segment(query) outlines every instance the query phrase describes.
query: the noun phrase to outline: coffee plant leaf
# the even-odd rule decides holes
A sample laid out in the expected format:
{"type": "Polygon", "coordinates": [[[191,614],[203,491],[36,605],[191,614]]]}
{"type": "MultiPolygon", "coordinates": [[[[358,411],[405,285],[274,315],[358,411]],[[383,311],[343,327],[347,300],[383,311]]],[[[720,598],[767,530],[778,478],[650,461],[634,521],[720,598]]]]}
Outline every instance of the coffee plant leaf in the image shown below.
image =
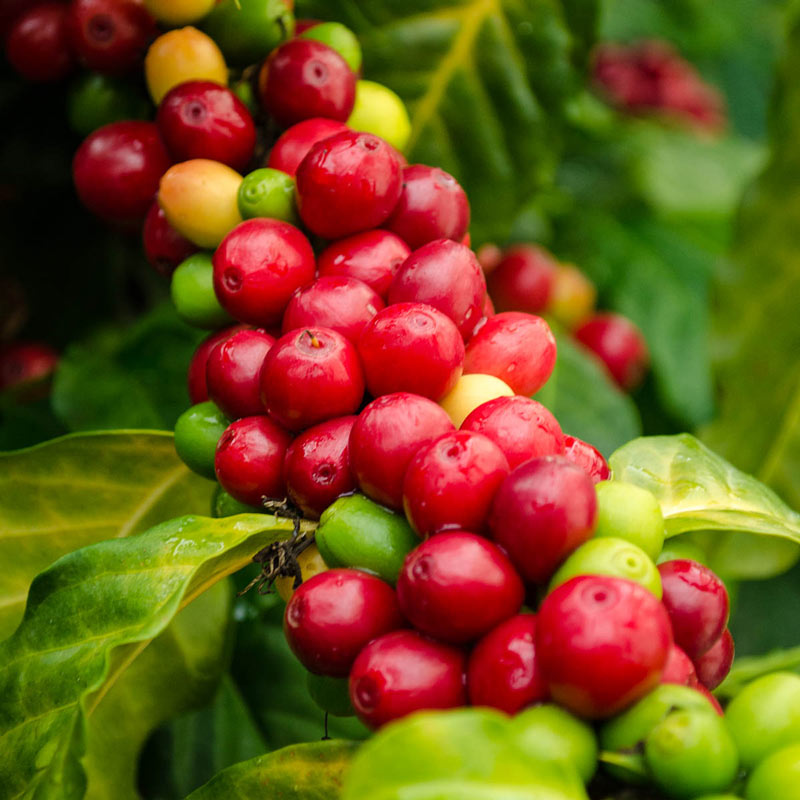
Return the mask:
{"type": "Polygon", "coordinates": [[[139,535],[95,543],[63,557],[33,580],[22,622],[12,636],[0,645],[0,797],[70,800],[83,797],[88,782],[81,761],[85,753],[87,724],[111,689],[144,652],[153,639],[163,632],[182,608],[230,574],[248,564],[258,549],[292,535],[293,522],[267,515],[250,514],[218,519],[188,515],[160,524],[139,535]]]}
{"type": "Polygon", "coordinates": [[[175,454],[172,434],[152,431],[117,431],[68,435],[27,449],[0,454],[0,576],[0,640],[10,635],[22,617],[29,586],[35,576],[62,555],[97,541],[136,534],[163,520],[187,513],[208,513],[213,484],[189,471],[175,454]]]}
{"type": "Polygon", "coordinates": [[[357,747],[356,743],[333,739],[325,741],[292,745],[232,766],[219,773],[206,784],[190,794],[186,800],[228,800],[234,798],[270,797],[282,800],[330,800],[339,796],[344,774],[357,747]]]}

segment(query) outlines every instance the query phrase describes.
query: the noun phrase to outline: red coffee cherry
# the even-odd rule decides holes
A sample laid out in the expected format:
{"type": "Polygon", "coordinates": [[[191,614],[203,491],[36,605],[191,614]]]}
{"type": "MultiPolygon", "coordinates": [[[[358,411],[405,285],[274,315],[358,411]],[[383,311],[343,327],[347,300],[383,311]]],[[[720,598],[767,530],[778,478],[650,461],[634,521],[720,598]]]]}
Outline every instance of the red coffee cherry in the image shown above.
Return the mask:
{"type": "Polygon", "coordinates": [[[472,411],[461,425],[461,429],[480,433],[491,439],[504,453],[512,470],[531,458],[552,455],[562,455],[564,451],[564,436],[556,419],[543,405],[527,397],[518,395],[511,397],[499,397],[482,404],[472,411]]]}
{"type": "Polygon", "coordinates": [[[687,655],[674,643],[670,649],[666,663],[660,679],[660,683],[669,683],[688,686],[695,688],[699,683],[694,665],[687,655]]]}
{"type": "Polygon", "coordinates": [[[496,315],[487,320],[468,343],[464,365],[464,373],[491,374],[501,379],[518,394],[529,396],[536,393],[546,382],[552,372],[556,357],[556,343],[549,326],[542,318],[519,312],[505,312],[496,315]]]}
{"type": "Polygon", "coordinates": [[[533,614],[518,614],[502,622],[477,642],[470,655],[467,668],[467,684],[470,703],[476,706],[487,706],[498,709],[508,714],[515,714],[528,705],[546,700],[548,693],[536,657],[535,639],[536,619],[533,614]]]}
{"type": "Polygon", "coordinates": [[[350,466],[349,447],[350,434],[358,417],[351,415],[328,420],[308,429],[295,438],[287,451],[284,468],[288,497],[309,517],[318,518],[327,507],[340,496],[352,492],[357,486],[350,466]]]}
{"type": "Polygon", "coordinates": [[[311,118],[322,117],[345,122],[352,111],[355,99],[356,76],[338,52],[320,42],[308,39],[292,39],[273,50],[263,65],[259,74],[259,94],[262,106],[283,128],[311,118]]]}
{"type": "Polygon", "coordinates": [[[198,251],[198,247],[186,238],[171,226],[157,201],[153,200],[145,218],[143,229],[143,246],[148,262],[157,272],[165,277],[170,277],[175,268],[184,260],[194,253],[198,251]]]}
{"type": "Polygon", "coordinates": [[[514,311],[538,314],[544,311],[549,303],[558,267],[556,260],[543,248],[533,245],[519,245],[506,250],[500,262],[492,272],[488,281],[490,293],[496,308],[499,312],[514,311]]]}
{"type": "Polygon", "coordinates": [[[252,416],[240,419],[232,423],[221,436],[216,448],[215,467],[217,478],[224,489],[236,499],[249,505],[260,506],[264,498],[282,498],[286,495],[283,477],[283,464],[286,452],[292,437],[266,416],[252,416]]]}
{"type": "Polygon", "coordinates": [[[408,466],[403,485],[403,505],[407,518],[416,532],[423,537],[446,530],[460,529],[481,532],[485,529],[490,506],[499,486],[509,471],[508,463],[500,448],[486,436],[469,431],[453,431],[443,435],[429,445],[419,450],[408,466]]]}
{"type": "Polygon", "coordinates": [[[470,219],[470,209],[466,194],[458,182],[450,175],[441,169],[421,164],[416,164],[403,168],[403,186],[400,199],[385,226],[404,240],[413,250],[437,239],[449,239],[460,242],[467,232],[470,219]]]}
{"type": "Polygon", "coordinates": [[[351,467],[361,490],[375,501],[394,509],[402,509],[403,481],[409,464],[417,452],[440,436],[454,429],[451,420],[445,411],[431,400],[411,393],[400,392],[382,396],[368,404],[361,412],[352,430],[350,441],[351,467]]]}
{"type": "Polygon", "coordinates": [[[297,170],[297,205],[303,223],[312,232],[325,238],[339,238],[377,227],[386,220],[396,203],[401,191],[401,164],[396,150],[385,141],[371,134],[346,131],[321,141],[311,149],[297,170]]]}
{"type": "Polygon", "coordinates": [[[605,718],[620,711],[647,693],[658,683],[672,644],[669,619],[664,608],[651,592],[635,582],[609,576],[590,575],[576,577],[559,586],[545,598],[537,615],[535,647],[539,666],[553,699],[574,713],[589,719],[605,718]]]}
{"type": "Polygon", "coordinates": [[[604,364],[615,382],[625,391],[630,391],[636,388],[643,380],[649,364],[649,353],[646,342],[641,332],[634,323],[622,315],[610,313],[596,314],[577,328],[573,333],[576,339],[595,354],[604,364]]]}
{"type": "Polygon", "coordinates": [[[701,656],[695,661],[695,667],[699,681],[711,692],[723,681],[730,671],[735,653],[734,641],[730,631],[726,628],[716,642],[701,656]]]}
{"type": "Polygon", "coordinates": [[[277,140],[270,151],[267,166],[271,168],[280,170],[294,177],[300,164],[310,150],[316,143],[348,129],[344,123],[335,120],[319,117],[304,120],[287,129],[277,140]]]}
{"type": "Polygon", "coordinates": [[[697,562],[686,559],[677,559],[658,564],[663,590],[663,602],[671,620],[675,641],[693,661],[697,661],[720,638],[727,624],[729,613],[729,599],[724,584],[710,569],[697,562]]]}
{"type": "Polygon", "coordinates": [[[0,392],[11,390],[24,396],[28,396],[26,390],[31,390],[31,399],[35,399],[36,388],[43,388],[47,394],[47,386],[40,385],[50,377],[58,366],[59,354],[49,346],[41,343],[16,341],[0,345],[0,392]]]}
{"type": "Polygon", "coordinates": [[[585,470],[595,484],[608,479],[611,474],[608,464],[600,452],[593,446],[582,440],[572,436],[564,436],[564,455],[570,461],[585,470]]]}
{"type": "Polygon", "coordinates": [[[69,40],[68,23],[68,6],[61,2],[47,2],[38,4],[23,12],[13,21],[5,41],[6,57],[13,68],[26,80],[37,82],[57,81],[67,76],[75,68],[75,60],[69,40]]]}
{"type": "Polygon", "coordinates": [[[209,398],[206,373],[208,358],[215,347],[239,331],[248,328],[244,325],[233,325],[210,334],[199,344],[191,359],[187,374],[187,388],[192,406],[207,401],[209,398]]]}
{"type": "Polygon", "coordinates": [[[296,589],[286,607],[284,618],[284,630],[290,649],[310,672],[337,677],[346,677],[357,655],[373,639],[403,626],[394,590],[388,584],[376,577],[355,569],[331,569],[313,576],[296,589]]]}
{"type": "Polygon", "coordinates": [[[234,317],[245,322],[266,327],[279,323],[283,313],[294,291],[313,282],[315,273],[314,255],[308,239],[295,227],[283,221],[265,218],[254,218],[239,224],[225,237],[214,254],[214,288],[221,305],[234,317]]]}
{"type": "Polygon", "coordinates": [[[466,704],[464,672],[466,659],[461,649],[432,641],[413,631],[397,631],[373,640],[365,647],[354,662],[350,675],[349,689],[351,701],[358,717],[364,724],[374,729],[416,711],[460,707],[466,704]]]}
{"type": "Polygon", "coordinates": [[[489,523],[493,537],[508,553],[513,563],[527,581],[546,582],[562,561],[576,548],[591,537],[596,520],[597,500],[594,485],[584,471],[559,456],[550,456],[530,460],[517,467],[506,478],[496,493],[489,518],[489,523]]]}

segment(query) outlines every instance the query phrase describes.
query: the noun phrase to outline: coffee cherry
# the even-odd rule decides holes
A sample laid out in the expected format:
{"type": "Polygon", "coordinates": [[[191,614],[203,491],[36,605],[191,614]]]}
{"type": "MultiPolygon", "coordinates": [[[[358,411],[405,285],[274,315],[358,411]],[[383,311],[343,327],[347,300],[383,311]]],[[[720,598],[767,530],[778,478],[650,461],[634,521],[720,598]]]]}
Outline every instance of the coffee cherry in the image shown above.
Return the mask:
{"type": "Polygon", "coordinates": [[[304,39],[295,39],[286,42],[272,52],[263,65],[259,74],[259,95],[263,108],[284,128],[314,117],[323,117],[344,122],[353,110],[356,76],[339,53],[322,43],[304,39]]]}
{"type": "Polygon", "coordinates": [[[382,396],[368,404],[361,412],[351,434],[350,447],[351,466],[360,489],[375,501],[394,509],[402,509],[403,481],[409,464],[418,450],[432,442],[441,435],[453,430],[453,425],[445,412],[432,400],[410,393],[400,392],[382,396]]]}
{"type": "Polygon", "coordinates": [[[694,665],[687,655],[678,646],[673,644],[670,650],[667,661],[661,676],[660,682],[667,684],[676,684],[696,688],[699,682],[694,665]]]}
{"type": "Polygon", "coordinates": [[[180,317],[190,325],[200,328],[215,329],[233,321],[217,300],[213,286],[213,267],[211,255],[207,253],[195,253],[179,265],[172,275],[170,292],[174,307],[180,317]]]}
{"type": "Polygon", "coordinates": [[[466,703],[464,682],[465,656],[460,649],[430,640],[413,631],[397,631],[374,640],[365,647],[354,662],[350,675],[350,697],[357,716],[364,724],[373,729],[417,711],[429,709],[458,708],[466,703]]]}
{"type": "Polygon", "coordinates": [[[491,375],[470,374],[466,376],[462,374],[453,388],[445,397],[441,399],[440,404],[448,414],[455,425],[460,428],[468,416],[477,408],[489,401],[499,397],[509,397],[514,396],[513,390],[501,380],[491,375]]]}
{"type": "Polygon", "coordinates": [[[306,430],[293,440],[286,454],[284,470],[288,496],[308,517],[317,518],[340,496],[353,491],[356,487],[350,466],[349,449],[350,434],[357,416],[344,416],[328,420],[306,430]]]}
{"type": "Polygon", "coordinates": [[[310,578],[296,590],[286,607],[284,618],[284,632],[292,652],[310,672],[335,677],[346,677],[356,657],[370,641],[403,626],[394,590],[386,583],[375,576],[354,569],[331,569],[310,578]]]}
{"type": "Polygon", "coordinates": [[[256,139],[255,125],[249,112],[241,100],[228,89],[210,81],[193,80],[183,83],[170,90],[158,106],[157,123],[167,148],[176,161],[184,161],[196,158],[211,159],[226,164],[236,170],[244,169],[252,157],[256,139]]]}
{"type": "Polygon", "coordinates": [[[393,304],[408,302],[425,303],[437,309],[451,318],[464,338],[468,338],[482,314],[482,306],[486,291],[486,285],[481,268],[474,254],[468,247],[447,239],[437,239],[412,252],[396,273],[389,290],[388,303],[393,304]]]}
{"type": "Polygon", "coordinates": [[[535,616],[531,614],[518,614],[507,619],[499,624],[477,642],[470,655],[467,670],[467,684],[470,704],[496,708],[508,714],[515,714],[527,706],[547,699],[547,690],[539,671],[535,653],[535,616]]]}
{"type": "MultiPolygon", "coordinates": [[[[301,578],[301,583],[320,573],[327,571],[329,567],[323,559],[315,544],[310,544],[296,558],[297,564],[300,568],[301,578]]],[[[273,586],[275,590],[285,603],[289,602],[295,591],[295,576],[281,576],[275,579],[273,586]]]]}
{"type": "Polygon", "coordinates": [[[124,79],[93,72],[85,72],[71,82],[67,97],[67,119],[72,130],[79,135],[85,137],[104,125],[114,122],[146,119],[151,116],[151,108],[149,100],[139,88],[124,79]]]}
{"type": "Polygon", "coordinates": [[[643,380],[649,364],[649,354],[646,342],[640,330],[627,318],[617,314],[605,313],[596,315],[585,322],[574,331],[575,338],[598,357],[603,362],[614,381],[625,391],[630,391],[636,388],[643,380]]]}
{"type": "Polygon", "coordinates": [[[506,549],[512,561],[526,580],[540,582],[548,580],[561,562],[574,550],[592,535],[596,516],[596,496],[593,485],[585,473],[562,457],[550,456],[530,460],[517,467],[506,478],[495,495],[489,519],[493,538],[506,549]]]}
{"type": "Polygon", "coordinates": [[[313,251],[306,237],[295,227],[279,220],[256,218],[241,223],[226,236],[214,255],[214,280],[216,293],[223,307],[236,318],[247,322],[269,326],[278,323],[294,291],[314,281],[315,265],[313,251]]]}
{"type": "Polygon", "coordinates": [[[506,312],[490,317],[467,344],[464,366],[465,373],[478,373],[495,375],[509,385],[515,393],[530,396],[539,390],[546,382],[552,372],[556,357],[556,345],[552,332],[546,322],[539,317],[517,312],[506,312]]]}
{"type": "Polygon", "coordinates": [[[214,6],[216,0],[144,0],[144,4],[147,9],[157,21],[170,27],[190,24],[203,18],[214,6]]]}
{"type": "Polygon", "coordinates": [[[658,565],[663,587],[663,601],[672,623],[675,641],[691,659],[696,660],[706,652],[722,634],[727,624],[729,612],[729,600],[724,584],[710,569],[696,562],[685,560],[672,560],[658,565]]]}
{"type": "Polygon", "coordinates": [[[499,312],[516,311],[538,314],[547,309],[552,293],[558,266],[556,260],[543,248],[532,245],[520,245],[506,250],[500,262],[492,272],[488,282],[489,290],[496,308],[499,312]]]}
{"type": "Polygon", "coordinates": [[[294,177],[300,164],[314,145],[323,140],[335,134],[348,130],[348,126],[339,121],[322,117],[314,117],[302,121],[289,128],[277,139],[270,152],[267,164],[269,168],[281,170],[290,176],[294,177]]]}
{"type": "Polygon", "coordinates": [[[730,671],[734,657],[734,641],[730,632],[727,628],[707,652],[701,656],[695,663],[696,672],[701,683],[710,691],[715,689],[724,679],[730,671]]]}
{"type": "Polygon", "coordinates": [[[298,39],[307,39],[320,42],[335,50],[342,57],[353,72],[357,74],[361,70],[362,58],[362,53],[359,41],[355,34],[348,28],[339,22],[322,22],[305,29],[300,33],[296,35],[298,39]]]}
{"type": "Polygon", "coordinates": [[[143,229],[143,244],[147,260],[156,271],[165,277],[169,277],[178,265],[198,250],[197,246],[186,238],[170,225],[163,210],[158,204],[157,200],[153,200],[145,218],[143,229]]]}
{"type": "Polygon", "coordinates": [[[446,316],[430,306],[416,303],[401,303],[384,308],[365,326],[358,343],[358,350],[363,363],[368,388],[373,397],[396,392],[410,392],[436,400],[443,398],[455,385],[461,374],[464,357],[463,341],[454,323],[446,316]]]}
{"type": "Polygon", "coordinates": [[[605,459],[599,451],[591,445],[576,437],[570,436],[565,436],[564,443],[564,456],[570,461],[583,469],[595,484],[601,481],[607,480],[610,476],[610,470],[605,459]]]}
{"type": "Polygon", "coordinates": [[[407,110],[401,98],[389,88],[376,82],[365,80],[358,80],[356,84],[355,101],[353,109],[347,120],[348,127],[359,132],[371,133],[384,139],[399,151],[403,151],[408,143],[411,133],[411,124],[407,110]]]}
{"type": "Polygon", "coordinates": [[[521,396],[495,398],[477,407],[462,423],[461,429],[478,432],[488,437],[498,445],[506,457],[511,469],[532,458],[550,455],[562,455],[564,451],[564,436],[556,419],[545,407],[536,401],[521,396]]]}
{"type": "Polygon", "coordinates": [[[250,416],[235,421],[228,427],[219,440],[216,451],[215,464],[217,478],[224,489],[236,499],[249,505],[260,506],[263,498],[282,498],[286,494],[283,478],[283,461],[291,439],[290,435],[266,416],[250,416]]]}
{"type": "Polygon", "coordinates": [[[27,80],[37,82],[57,81],[67,76],[75,68],[75,60],[69,39],[68,6],[60,2],[45,2],[36,5],[20,14],[13,22],[5,40],[6,57],[14,70],[27,80]]]}
{"type": "Polygon", "coordinates": [[[73,177],[77,192],[83,204],[96,215],[108,221],[126,223],[137,222],[146,216],[159,185],[159,181],[171,164],[155,124],[147,122],[130,121],[113,123],[102,127],[86,138],[76,152],[72,163],[73,177]]]}
{"type": "Polygon", "coordinates": [[[385,305],[382,299],[368,286],[359,280],[342,276],[319,277],[313,284],[298,290],[293,294],[285,310],[282,323],[283,333],[299,328],[318,326],[327,327],[337,331],[354,343],[358,342],[361,332],[367,324],[385,305]]]}
{"type": "Polygon", "coordinates": [[[43,388],[46,395],[48,387],[44,382],[51,377],[58,365],[59,359],[58,353],[47,345],[33,342],[13,342],[0,345],[0,392],[12,391],[25,400],[31,391],[35,397],[39,388],[43,388]]]}
{"type": "Polygon", "coordinates": [[[243,325],[234,325],[211,334],[202,341],[193,354],[187,373],[187,388],[192,405],[209,400],[206,373],[208,358],[216,346],[227,339],[238,331],[248,327],[243,325]]]}
{"type": "Polygon", "coordinates": [[[653,594],[635,582],[608,576],[580,576],[562,584],[544,599],[537,618],[535,647],[540,667],[554,701],[581,716],[591,719],[607,717],[618,712],[651,690],[658,682],[672,643],[669,619],[665,610],[653,594]]]}
{"type": "Polygon", "coordinates": [[[660,506],[654,495],[650,492],[638,486],[620,481],[601,481],[596,484],[598,503],[598,512],[595,537],[614,537],[627,540],[645,551],[651,559],[657,559],[662,550],[664,539],[664,521],[660,506]]]}
{"type": "Polygon", "coordinates": [[[354,345],[346,338],[332,329],[321,327],[315,327],[302,330],[294,330],[280,338],[267,355],[261,371],[261,396],[268,413],[281,424],[293,431],[301,430],[331,418],[349,415],[356,411],[362,402],[364,391],[363,371],[354,345]]]}
{"type": "Polygon", "coordinates": [[[431,444],[419,450],[409,464],[403,483],[403,505],[407,518],[417,533],[423,537],[446,530],[460,529],[481,532],[485,529],[490,506],[498,487],[509,472],[508,463],[499,447],[487,437],[470,431],[453,431],[440,437],[431,444]]]}
{"type": "Polygon", "coordinates": [[[220,438],[230,423],[223,413],[213,402],[207,401],[193,406],[182,413],[176,422],[174,433],[175,437],[175,450],[183,462],[193,471],[210,479],[215,479],[215,451],[220,438]]]}
{"type": "Polygon", "coordinates": [[[747,800],[798,800],[800,796],[800,743],[795,743],[772,754],[759,763],[750,776],[747,783],[745,796],[747,800]]]}
{"type": "Polygon", "coordinates": [[[559,264],[556,270],[546,311],[563,325],[569,328],[574,328],[588,318],[594,310],[597,297],[597,291],[595,287],[582,271],[572,264],[559,264]]]}
{"type": "Polygon", "coordinates": [[[398,237],[388,231],[378,230],[371,230],[342,239],[331,244],[318,256],[319,277],[332,276],[345,276],[361,280],[372,288],[382,299],[386,299],[392,281],[398,269],[410,254],[408,246],[398,237]]]}
{"type": "Polygon", "coordinates": [[[277,219],[296,225],[299,223],[295,202],[295,182],[291,176],[279,170],[270,168],[262,168],[249,173],[244,178],[239,188],[237,199],[239,210],[243,219],[262,217],[277,219]]]}
{"type": "Polygon", "coordinates": [[[297,170],[297,198],[299,213],[306,227],[314,233],[325,238],[339,238],[377,227],[386,220],[396,203],[401,191],[401,163],[396,151],[388,143],[370,134],[346,131],[323,140],[312,147],[297,170]]]}

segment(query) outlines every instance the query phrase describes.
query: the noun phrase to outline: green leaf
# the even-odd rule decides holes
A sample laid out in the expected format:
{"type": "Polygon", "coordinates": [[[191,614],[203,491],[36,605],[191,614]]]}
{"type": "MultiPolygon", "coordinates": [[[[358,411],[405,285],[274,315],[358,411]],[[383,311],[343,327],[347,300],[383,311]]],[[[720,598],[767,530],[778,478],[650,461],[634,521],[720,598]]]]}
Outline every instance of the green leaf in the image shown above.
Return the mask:
{"type": "Polygon", "coordinates": [[[207,513],[213,483],[192,474],[176,456],[171,434],[143,431],[119,431],[108,433],[70,435],[25,450],[0,454],[0,591],[0,640],[9,635],[21,619],[29,586],[35,575],[65,553],[104,539],[124,537],[142,531],[164,519],[186,513],[207,513]]]}
{"type": "Polygon", "coordinates": [[[191,800],[242,800],[260,797],[268,797],[277,800],[331,800],[338,797],[344,773],[357,746],[351,742],[331,740],[317,743],[293,745],[228,768],[216,776],[208,783],[190,795],[191,800]]]}
{"type": "MultiPolygon", "coordinates": [[[[472,240],[506,239],[514,213],[537,188],[550,181],[555,163],[556,119],[560,107],[579,84],[572,62],[574,44],[559,0],[455,0],[445,6],[435,0],[373,0],[368,3],[355,3],[350,0],[301,0],[297,5],[298,16],[338,20],[358,33],[364,53],[364,75],[397,91],[409,107],[413,132],[406,152],[411,161],[438,165],[454,175],[466,189],[472,206],[472,240]]],[[[581,30],[581,40],[588,38],[588,32],[581,30]]]]}
{"type": "Polygon", "coordinates": [[[0,797],[70,800],[82,797],[87,780],[80,762],[84,750],[86,724],[114,684],[186,605],[223,578],[246,565],[257,550],[292,533],[293,523],[288,520],[257,514],[218,519],[184,517],[161,524],[136,537],[114,539],[94,544],[63,557],[33,581],[22,623],[13,635],[0,645],[0,797]]]}
{"type": "Polygon", "coordinates": [[[788,569],[800,555],[800,514],[791,509],[769,488],[751,476],[738,470],[691,435],[683,434],[675,436],[659,436],[639,438],[622,447],[611,456],[610,463],[615,479],[631,482],[651,491],[658,498],[665,520],[667,537],[691,531],[724,531],[720,543],[715,543],[710,552],[710,565],[728,577],[744,579],[769,576],[788,569]],[[756,540],[730,532],[760,535],[777,538],[756,540]]]}

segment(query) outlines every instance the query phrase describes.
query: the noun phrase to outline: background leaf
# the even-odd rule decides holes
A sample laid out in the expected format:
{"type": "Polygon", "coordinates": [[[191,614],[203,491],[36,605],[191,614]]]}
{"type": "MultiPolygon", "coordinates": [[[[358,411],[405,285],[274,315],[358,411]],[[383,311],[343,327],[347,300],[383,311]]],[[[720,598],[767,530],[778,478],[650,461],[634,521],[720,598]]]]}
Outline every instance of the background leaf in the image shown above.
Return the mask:
{"type": "Polygon", "coordinates": [[[182,514],[208,512],[213,484],[189,471],[175,455],[172,434],[144,431],[119,431],[106,433],[71,435],[28,449],[10,453],[0,453],[0,564],[0,640],[9,635],[21,619],[29,586],[35,575],[64,554],[94,542],[138,533],[165,519],[182,514]]]}

